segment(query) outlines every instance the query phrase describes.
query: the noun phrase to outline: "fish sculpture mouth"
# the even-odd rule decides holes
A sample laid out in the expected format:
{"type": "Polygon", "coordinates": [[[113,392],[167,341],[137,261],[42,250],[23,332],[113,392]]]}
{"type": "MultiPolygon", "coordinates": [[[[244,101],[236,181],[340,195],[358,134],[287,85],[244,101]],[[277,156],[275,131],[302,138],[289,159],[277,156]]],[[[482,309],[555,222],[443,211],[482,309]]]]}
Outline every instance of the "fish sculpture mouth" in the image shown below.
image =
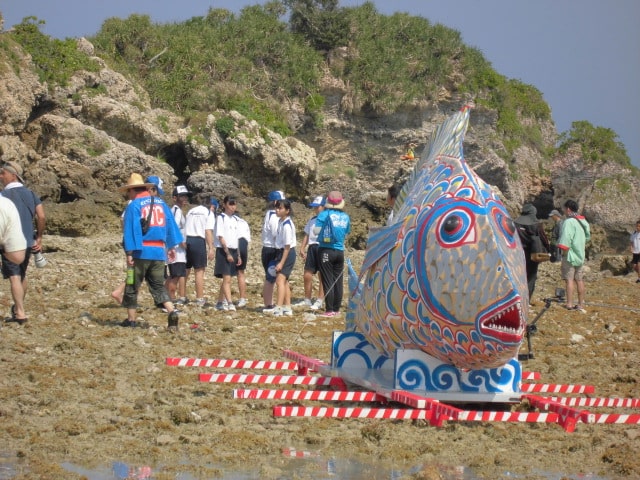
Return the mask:
{"type": "Polygon", "coordinates": [[[526,327],[526,323],[520,301],[515,300],[506,305],[503,305],[486,313],[480,321],[480,330],[482,335],[494,338],[503,343],[514,344],[519,343],[522,341],[526,327]]]}

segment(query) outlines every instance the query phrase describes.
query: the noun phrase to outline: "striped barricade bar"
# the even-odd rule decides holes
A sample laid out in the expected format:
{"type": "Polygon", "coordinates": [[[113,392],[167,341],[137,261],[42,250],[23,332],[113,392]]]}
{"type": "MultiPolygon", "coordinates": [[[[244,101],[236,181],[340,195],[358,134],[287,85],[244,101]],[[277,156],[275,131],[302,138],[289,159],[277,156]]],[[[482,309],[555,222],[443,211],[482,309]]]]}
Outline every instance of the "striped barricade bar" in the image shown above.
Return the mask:
{"type": "Polygon", "coordinates": [[[319,372],[319,368],[327,365],[326,363],[318,359],[315,359],[287,349],[283,350],[283,356],[298,363],[298,374],[303,375],[307,374],[307,370],[319,372]]]}
{"type": "Polygon", "coordinates": [[[345,389],[346,385],[341,378],[312,376],[304,375],[300,376],[296,375],[267,375],[245,374],[200,373],[199,376],[199,381],[203,382],[222,383],[238,383],[261,384],[278,384],[301,385],[333,386],[345,389]]]}
{"type": "Polygon", "coordinates": [[[283,455],[296,458],[316,458],[320,457],[320,454],[316,452],[306,451],[302,450],[298,450],[291,448],[283,448],[282,451],[283,455]]]}
{"type": "Polygon", "coordinates": [[[486,411],[462,411],[458,416],[457,421],[464,421],[497,422],[513,422],[536,423],[557,423],[559,419],[558,413],[538,412],[508,412],[486,411]]]}
{"type": "Polygon", "coordinates": [[[520,388],[522,392],[531,393],[553,393],[576,394],[591,394],[595,392],[595,387],[590,385],[555,384],[522,384],[520,388]]]}
{"type": "Polygon", "coordinates": [[[219,359],[181,358],[170,357],[166,359],[166,365],[171,366],[194,367],[206,367],[227,368],[238,369],[242,368],[257,369],[284,370],[297,370],[299,365],[295,362],[283,361],[269,361],[247,360],[223,359],[219,359]]]}
{"type": "Polygon", "coordinates": [[[540,380],[541,376],[542,375],[538,372],[523,371],[522,374],[521,379],[524,380],[540,380]]]}
{"type": "Polygon", "coordinates": [[[273,411],[273,416],[278,417],[311,417],[334,418],[360,418],[383,419],[415,419],[430,420],[431,410],[415,409],[370,408],[344,408],[320,407],[274,406],[273,411]]]}
{"type": "Polygon", "coordinates": [[[546,398],[532,395],[523,395],[523,398],[528,399],[532,406],[553,412],[559,414],[558,423],[568,432],[574,432],[577,421],[581,421],[584,423],[593,423],[594,419],[591,412],[584,410],[579,410],[550,400],[546,398]]]}
{"type": "Polygon", "coordinates": [[[550,400],[565,405],[569,406],[615,408],[640,408],[640,398],[619,398],[597,397],[544,397],[550,400]]]}
{"type": "Polygon", "coordinates": [[[386,402],[386,398],[374,392],[361,392],[322,390],[279,390],[257,389],[235,389],[233,392],[233,398],[238,399],[254,399],[277,400],[307,400],[330,401],[374,402],[386,402]]]}
{"type": "Polygon", "coordinates": [[[591,413],[591,423],[600,424],[640,424],[640,414],[626,414],[604,413],[591,413]]]}

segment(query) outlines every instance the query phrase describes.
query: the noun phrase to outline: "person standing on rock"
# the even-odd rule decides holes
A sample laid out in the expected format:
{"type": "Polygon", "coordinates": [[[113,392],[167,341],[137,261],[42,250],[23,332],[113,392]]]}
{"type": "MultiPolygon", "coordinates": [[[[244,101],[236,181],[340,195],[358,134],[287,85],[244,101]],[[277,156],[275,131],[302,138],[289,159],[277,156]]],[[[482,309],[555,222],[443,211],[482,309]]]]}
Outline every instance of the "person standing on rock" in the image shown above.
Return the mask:
{"type": "Polygon", "coordinates": [[[533,205],[529,203],[523,205],[521,214],[514,222],[518,231],[525,254],[527,282],[528,286],[529,300],[531,305],[532,299],[536,284],[539,262],[532,260],[532,251],[533,242],[532,238],[538,236],[543,245],[548,251],[550,247],[549,242],[542,224],[537,218],[537,208],[533,205]]]}
{"type": "MultiPolygon", "coordinates": [[[[214,243],[214,234],[216,218],[215,210],[212,212],[209,206],[199,205],[190,209],[187,214],[185,222],[186,244],[186,260],[187,278],[189,273],[190,269],[194,269],[195,282],[196,304],[201,307],[205,306],[206,302],[204,295],[204,282],[205,272],[208,262],[213,260],[215,252],[214,243]]],[[[213,198],[209,203],[211,207],[217,207],[218,202],[213,198]]]]}
{"type": "Polygon", "coordinates": [[[276,276],[271,274],[270,270],[275,263],[277,252],[275,243],[278,223],[278,219],[275,208],[275,202],[279,200],[284,200],[286,195],[281,191],[271,191],[267,196],[267,210],[264,218],[261,236],[262,243],[261,260],[265,273],[265,280],[263,286],[263,299],[265,310],[270,312],[275,306],[273,296],[276,276]]]}
{"type": "MultiPolygon", "coordinates": [[[[175,247],[175,255],[174,259],[168,261],[168,275],[165,283],[170,297],[176,305],[183,305],[187,303],[186,294],[186,277],[187,273],[186,264],[186,242],[184,242],[175,247]]],[[[174,204],[171,208],[172,215],[180,229],[183,236],[186,238],[185,229],[186,220],[183,211],[189,200],[191,193],[185,185],[179,185],[174,188],[173,195],[173,200],[174,204]]]]}
{"type": "Polygon", "coordinates": [[[2,270],[3,278],[9,279],[11,292],[14,304],[11,309],[11,321],[23,324],[28,321],[24,305],[27,289],[26,273],[31,253],[42,252],[42,238],[45,227],[45,215],[44,208],[40,199],[34,192],[24,186],[23,169],[17,162],[7,161],[0,168],[0,180],[4,186],[2,196],[13,202],[19,214],[23,234],[26,241],[26,251],[24,260],[19,263],[12,262],[9,257],[3,253],[1,256],[2,260],[2,270]],[[34,218],[35,220],[35,232],[34,229],[34,218]]]}
{"type": "Polygon", "coordinates": [[[237,267],[240,261],[238,254],[238,222],[235,213],[237,206],[236,198],[228,195],[223,198],[222,206],[223,210],[218,216],[216,220],[216,227],[214,243],[216,250],[214,273],[215,277],[222,279],[218,299],[216,306],[216,310],[235,311],[236,309],[231,296],[231,282],[232,277],[237,276],[237,267]]]}
{"type": "Polygon", "coordinates": [[[345,204],[342,194],[338,191],[331,191],[327,196],[324,210],[318,214],[314,230],[318,237],[319,246],[320,270],[325,296],[325,313],[320,316],[334,317],[339,314],[342,301],[344,288],[343,283],[345,239],[350,231],[351,225],[349,215],[343,211],[345,204]]]}
{"type": "Polygon", "coordinates": [[[634,271],[637,273],[637,277],[636,283],[640,283],[640,220],[637,220],[635,228],[635,232],[632,233],[630,237],[630,245],[632,256],[632,263],[634,271]]]}
{"type": "Polygon", "coordinates": [[[27,243],[22,231],[22,228],[18,211],[13,203],[8,199],[0,195],[0,250],[5,257],[10,261],[16,264],[24,262],[27,243]]]}
{"type": "Polygon", "coordinates": [[[560,238],[558,242],[558,247],[562,250],[563,254],[561,269],[561,274],[566,283],[566,303],[565,307],[569,310],[578,310],[584,312],[585,288],[583,277],[584,277],[585,250],[586,244],[590,239],[590,226],[584,217],[578,214],[578,204],[573,200],[567,200],[564,205],[566,217],[563,223],[560,238]],[[574,305],[574,284],[577,291],[578,303],[574,305]]]}
{"type": "Polygon", "coordinates": [[[291,218],[292,212],[291,202],[287,199],[275,201],[276,214],[278,218],[278,224],[276,236],[276,263],[274,268],[276,276],[277,298],[276,305],[271,312],[274,316],[292,316],[293,314],[291,303],[291,290],[289,282],[289,278],[295,265],[296,257],[296,231],[295,226],[291,218]]]}
{"type": "Polygon", "coordinates": [[[549,218],[553,220],[554,224],[552,228],[551,239],[550,244],[551,262],[554,263],[560,260],[562,255],[557,245],[559,239],[562,226],[562,215],[556,208],[549,213],[549,218]]]}
{"type": "Polygon", "coordinates": [[[308,221],[304,228],[304,237],[299,250],[300,256],[304,261],[303,283],[304,289],[304,298],[292,306],[297,307],[305,307],[314,310],[318,310],[322,307],[324,294],[322,287],[322,283],[319,272],[320,265],[318,251],[318,244],[317,235],[314,231],[315,224],[318,214],[324,209],[325,199],[323,196],[316,196],[308,206],[314,209],[314,213],[308,221]],[[318,296],[315,301],[312,301],[313,285],[313,277],[318,272],[319,281],[318,296]]]}
{"type": "Polygon", "coordinates": [[[240,217],[237,212],[234,215],[238,223],[238,253],[239,261],[237,265],[237,278],[239,294],[239,298],[237,306],[240,308],[247,306],[246,277],[246,270],[248,259],[249,249],[249,245],[251,241],[251,233],[249,224],[244,219],[240,217]]]}
{"type": "Polygon", "coordinates": [[[167,256],[172,260],[175,255],[174,247],[185,241],[167,204],[159,197],[150,195],[149,189],[157,187],[154,183],[144,183],[141,175],[132,173],[126,184],[119,189],[123,193],[131,191],[133,198],[126,208],[123,221],[123,242],[128,268],[133,268],[132,277],[127,280],[122,305],[127,308],[127,318],[121,326],[132,327],[136,326],[136,313],[138,292],[142,283],[145,279],[155,304],[162,304],[168,313],[168,329],[178,329],[178,313],[170,299],[164,284],[164,270],[167,256]]]}

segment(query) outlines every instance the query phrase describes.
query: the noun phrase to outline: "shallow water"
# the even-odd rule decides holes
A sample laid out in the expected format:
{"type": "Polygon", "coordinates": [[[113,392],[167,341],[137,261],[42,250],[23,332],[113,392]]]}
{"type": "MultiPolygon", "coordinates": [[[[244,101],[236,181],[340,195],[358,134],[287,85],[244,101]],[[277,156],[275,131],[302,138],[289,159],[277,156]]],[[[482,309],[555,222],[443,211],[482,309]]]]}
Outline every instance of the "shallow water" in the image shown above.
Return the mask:
{"type": "MultiPolygon", "coordinates": [[[[431,464],[392,468],[375,463],[365,463],[348,459],[327,458],[316,452],[300,450],[283,449],[284,461],[279,461],[268,476],[282,480],[290,479],[305,480],[347,479],[352,480],[396,480],[424,472],[430,478],[438,478],[442,480],[480,480],[469,467],[461,466],[450,466],[431,464]]],[[[84,476],[88,480],[152,480],[163,470],[163,466],[135,465],[128,465],[123,462],[116,461],[109,465],[91,469],[65,461],[60,466],[70,472],[84,476]]],[[[607,478],[591,474],[573,474],[542,471],[533,468],[529,475],[524,476],[506,471],[501,474],[500,478],[525,479],[532,476],[538,479],[557,480],[607,480],[607,478]]],[[[20,473],[24,474],[28,472],[28,466],[24,465],[18,458],[5,452],[0,452],[0,480],[10,480],[20,473]]],[[[210,464],[208,469],[221,473],[212,477],[218,480],[253,480],[263,477],[260,471],[228,469],[223,466],[210,464]]],[[[201,480],[187,472],[189,469],[186,465],[184,471],[180,472],[180,468],[172,468],[175,480],[201,480]]]]}

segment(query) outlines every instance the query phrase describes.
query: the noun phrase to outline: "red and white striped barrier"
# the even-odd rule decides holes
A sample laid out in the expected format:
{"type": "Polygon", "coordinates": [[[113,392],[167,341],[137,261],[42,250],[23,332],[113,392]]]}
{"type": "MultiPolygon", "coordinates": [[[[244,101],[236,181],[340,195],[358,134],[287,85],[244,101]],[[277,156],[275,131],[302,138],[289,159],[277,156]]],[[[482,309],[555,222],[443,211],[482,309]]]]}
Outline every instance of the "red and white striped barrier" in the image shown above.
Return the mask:
{"type": "MultiPolygon", "coordinates": [[[[595,413],[575,407],[617,408],[640,408],[640,398],[559,397],[538,395],[542,393],[558,394],[594,394],[595,386],[586,385],[522,383],[520,399],[526,399],[540,412],[484,411],[464,410],[438,400],[407,391],[399,390],[365,391],[348,391],[345,380],[337,376],[309,376],[309,372],[329,373],[322,368],[329,365],[323,362],[286,349],[283,354],[292,361],[268,361],[168,357],[165,363],[171,366],[264,369],[297,371],[298,375],[277,375],[202,373],[197,376],[201,382],[219,383],[330,386],[340,390],[238,389],[233,390],[233,397],[239,399],[337,401],[386,403],[390,401],[402,403],[410,408],[375,408],[353,407],[345,408],[323,407],[277,406],[273,407],[273,415],[279,417],[373,418],[380,419],[423,419],[438,427],[448,420],[457,421],[551,423],[558,423],[568,432],[574,431],[577,422],[596,424],[640,424],[640,413],[595,413]]],[[[523,372],[522,380],[539,380],[541,375],[537,372],[523,372]]],[[[292,456],[310,456],[310,452],[284,449],[283,453],[292,456]]]]}
{"type": "Polygon", "coordinates": [[[316,458],[320,457],[320,454],[315,452],[305,451],[288,448],[283,448],[282,451],[283,455],[291,457],[300,458],[316,458]]]}
{"type": "Polygon", "coordinates": [[[281,361],[267,361],[245,360],[223,359],[178,358],[174,358],[170,357],[166,359],[166,365],[170,366],[193,367],[210,367],[238,369],[242,368],[255,369],[290,370],[297,370],[299,365],[295,362],[281,361]]]}
{"type": "Polygon", "coordinates": [[[558,384],[521,384],[521,391],[529,393],[533,392],[542,393],[560,393],[583,394],[591,394],[595,392],[595,387],[588,385],[558,384]]]}
{"type": "Polygon", "coordinates": [[[386,419],[420,419],[429,420],[431,415],[431,410],[396,408],[397,409],[388,408],[343,408],[321,407],[274,406],[272,414],[276,417],[313,417],[336,418],[363,418],[386,419]]]}
{"type": "Polygon", "coordinates": [[[549,400],[568,406],[593,407],[627,408],[640,408],[640,398],[617,398],[595,397],[548,397],[549,400]]]}
{"type": "Polygon", "coordinates": [[[302,375],[304,376],[282,375],[271,375],[239,374],[206,373],[201,373],[198,380],[202,382],[221,383],[237,383],[260,384],[274,384],[307,385],[334,386],[342,388],[346,388],[344,381],[338,377],[325,377],[302,375]]]}
{"type": "Polygon", "coordinates": [[[233,392],[233,398],[240,399],[290,400],[307,400],[330,401],[374,402],[386,402],[387,398],[374,392],[333,391],[321,390],[277,390],[255,389],[235,389],[233,392]]]}

